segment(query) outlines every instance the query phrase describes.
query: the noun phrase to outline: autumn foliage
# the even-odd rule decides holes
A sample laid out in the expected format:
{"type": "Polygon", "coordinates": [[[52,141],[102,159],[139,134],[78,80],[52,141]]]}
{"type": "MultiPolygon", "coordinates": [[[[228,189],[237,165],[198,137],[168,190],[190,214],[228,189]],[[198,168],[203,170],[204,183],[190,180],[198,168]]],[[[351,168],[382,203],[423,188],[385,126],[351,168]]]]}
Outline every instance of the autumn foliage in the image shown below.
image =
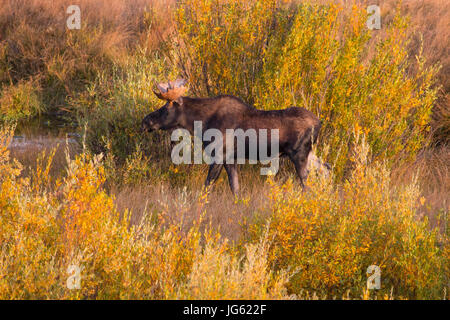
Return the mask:
{"type": "Polygon", "coordinates": [[[67,162],[67,175],[47,188],[50,178],[48,174],[51,156],[37,167],[32,179],[20,177],[21,164],[9,159],[7,147],[12,131],[3,129],[0,136],[0,244],[0,297],[11,299],[49,298],[54,299],[153,299],[157,298],[210,299],[281,299],[293,294],[301,299],[312,293],[323,297],[344,296],[371,298],[365,292],[366,268],[374,263],[382,269],[382,290],[371,297],[437,298],[442,296],[448,275],[443,271],[448,258],[448,239],[429,228],[426,221],[419,221],[414,217],[419,195],[416,185],[411,185],[398,189],[390,187],[389,173],[384,165],[366,166],[368,146],[362,141],[356,167],[350,179],[340,187],[334,187],[330,180],[319,175],[311,177],[310,191],[303,193],[293,186],[292,181],[282,184],[271,182],[271,191],[261,209],[266,211],[267,220],[250,222],[247,240],[232,244],[203,222],[208,195],[201,192],[198,196],[198,214],[189,227],[182,219],[168,219],[167,212],[161,210],[152,218],[149,213],[137,224],[129,225],[129,212],[119,212],[103,186],[105,175],[101,157],[82,154],[67,162]],[[70,290],[67,286],[70,265],[80,266],[82,284],[80,290],[70,290]]]}
{"type": "Polygon", "coordinates": [[[295,105],[304,107],[319,115],[324,124],[320,138],[329,145],[328,161],[334,165],[336,176],[340,177],[344,174],[350,149],[353,142],[351,133],[354,127],[364,132],[373,151],[371,156],[375,159],[411,159],[423,145],[437,91],[433,86],[438,66],[426,67],[424,57],[419,54],[416,61],[412,64],[408,59],[408,40],[406,19],[398,12],[392,22],[386,26],[382,36],[366,27],[367,15],[364,7],[335,4],[320,5],[304,3],[289,6],[273,1],[183,1],[177,12],[177,23],[180,42],[178,60],[195,93],[200,95],[235,94],[263,109],[279,109],[295,105]],[[408,72],[412,65],[417,69],[415,73],[408,72]]]}

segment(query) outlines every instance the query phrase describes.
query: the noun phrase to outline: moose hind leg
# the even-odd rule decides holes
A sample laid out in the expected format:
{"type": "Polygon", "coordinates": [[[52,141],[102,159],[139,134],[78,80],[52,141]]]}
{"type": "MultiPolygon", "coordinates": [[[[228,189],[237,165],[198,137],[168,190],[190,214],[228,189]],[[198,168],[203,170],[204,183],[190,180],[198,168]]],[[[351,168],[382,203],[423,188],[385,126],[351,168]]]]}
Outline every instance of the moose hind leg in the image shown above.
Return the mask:
{"type": "Polygon", "coordinates": [[[301,186],[304,190],[307,177],[307,162],[308,154],[305,155],[303,152],[297,152],[297,153],[290,157],[290,158],[294,165],[300,182],[301,186]]]}
{"type": "Polygon", "coordinates": [[[209,166],[208,174],[205,183],[205,187],[207,187],[214,183],[218,178],[220,174],[223,167],[223,164],[218,164],[214,163],[209,166]]]}
{"type": "Polygon", "coordinates": [[[239,186],[237,170],[237,165],[235,164],[225,164],[225,169],[227,173],[229,182],[230,188],[233,194],[236,195],[239,193],[239,186]]]}
{"type": "Polygon", "coordinates": [[[304,190],[305,186],[306,180],[308,174],[307,169],[308,156],[312,150],[311,131],[312,130],[308,130],[300,139],[298,142],[297,147],[289,156],[294,165],[302,187],[304,190]]]}

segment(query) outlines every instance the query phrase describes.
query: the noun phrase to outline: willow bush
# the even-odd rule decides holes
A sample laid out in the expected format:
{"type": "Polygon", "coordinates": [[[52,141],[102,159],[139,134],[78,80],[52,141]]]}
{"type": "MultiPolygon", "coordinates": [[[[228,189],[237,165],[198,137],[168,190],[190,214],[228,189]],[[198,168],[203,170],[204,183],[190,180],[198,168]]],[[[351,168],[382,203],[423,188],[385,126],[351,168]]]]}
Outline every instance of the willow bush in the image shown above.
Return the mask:
{"type": "Polygon", "coordinates": [[[365,8],[356,6],[350,8],[335,4],[320,5],[305,3],[296,5],[273,0],[265,1],[260,0],[244,1],[186,0],[181,2],[176,14],[178,40],[173,51],[183,73],[189,81],[193,93],[201,95],[234,94],[262,109],[279,109],[295,105],[307,108],[319,116],[324,124],[321,139],[330,145],[329,162],[333,164],[338,178],[344,175],[349,165],[349,151],[353,142],[351,133],[355,129],[366,134],[375,159],[385,159],[390,161],[411,159],[423,145],[427,134],[431,110],[436,97],[433,79],[438,67],[427,67],[423,57],[418,55],[414,73],[407,59],[407,19],[397,12],[394,20],[380,30],[369,31],[366,26],[367,14],[365,8]]]}
{"type": "Polygon", "coordinates": [[[24,81],[20,82],[15,85],[0,85],[0,121],[4,122],[13,121],[24,119],[29,119],[45,110],[44,106],[41,100],[41,93],[37,81],[30,80],[32,81],[24,81]]]}
{"type": "Polygon", "coordinates": [[[381,286],[379,290],[373,290],[368,296],[381,298],[392,295],[398,298],[423,299],[438,299],[445,295],[449,275],[446,271],[448,263],[448,235],[440,234],[437,228],[430,228],[427,219],[421,220],[417,219],[417,209],[422,200],[416,183],[404,186],[392,187],[390,179],[390,172],[384,163],[367,164],[370,153],[370,148],[362,136],[355,136],[357,156],[354,160],[356,164],[349,175],[349,179],[337,187],[331,183],[332,177],[327,177],[317,174],[310,174],[308,192],[303,192],[297,188],[291,179],[283,184],[276,183],[270,180],[273,189],[268,193],[269,201],[268,210],[269,218],[256,223],[249,223],[249,237],[257,242],[262,234],[272,240],[268,252],[269,265],[276,270],[289,269],[295,271],[287,286],[289,293],[301,294],[309,291],[330,298],[343,296],[347,293],[351,296],[356,296],[367,283],[367,268],[372,265],[379,266],[381,273],[381,286]]]}
{"type": "MultiPolygon", "coordinates": [[[[301,192],[290,179],[285,185],[275,182],[258,208],[268,214],[260,221],[246,221],[246,236],[236,243],[229,241],[207,221],[209,192],[192,193],[195,205],[193,213],[186,206],[174,217],[168,210],[173,198],[150,199],[149,208],[158,200],[159,209],[144,212],[142,220],[131,224],[129,210],[119,211],[112,196],[105,190],[106,171],[101,157],[83,153],[68,161],[66,176],[56,180],[49,176],[53,153],[41,157],[29,178],[21,176],[23,165],[9,158],[8,147],[14,131],[0,127],[0,299],[274,299],[323,297],[352,298],[443,298],[448,290],[449,236],[430,229],[426,221],[417,221],[416,210],[420,197],[416,185],[393,188],[389,182],[389,172],[383,164],[367,166],[368,146],[360,143],[359,156],[350,179],[338,188],[321,176],[311,175],[309,192],[301,192]],[[381,291],[364,292],[367,278],[366,269],[373,264],[381,268],[381,291]],[[79,266],[81,278],[80,289],[72,290],[67,287],[70,265],[79,266]]],[[[236,202],[236,209],[245,210],[246,202],[236,202]]],[[[184,202],[181,195],[175,201],[184,202]]]]}
{"type": "Polygon", "coordinates": [[[49,168],[52,163],[52,154],[42,157],[29,179],[20,176],[23,167],[18,161],[10,159],[8,147],[14,130],[0,126],[0,299],[193,299],[197,298],[224,299],[279,299],[287,297],[284,285],[288,279],[286,272],[274,274],[267,266],[267,242],[264,238],[256,245],[248,245],[245,255],[237,256],[228,243],[220,234],[204,228],[200,229],[207,195],[201,192],[198,201],[199,213],[190,227],[183,226],[183,218],[172,222],[164,210],[156,213],[154,218],[147,211],[141,223],[130,226],[129,211],[119,212],[114,203],[114,198],[105,191],[105,167],[100,155],[95,157],[85,153],[68,160],[66,177],[54,181],[49,175],[49,168]],[[68,269],[71,265],[80,267],[81,284],[79,289],[70,289],[67,284],[72,272],[68,269]]]}

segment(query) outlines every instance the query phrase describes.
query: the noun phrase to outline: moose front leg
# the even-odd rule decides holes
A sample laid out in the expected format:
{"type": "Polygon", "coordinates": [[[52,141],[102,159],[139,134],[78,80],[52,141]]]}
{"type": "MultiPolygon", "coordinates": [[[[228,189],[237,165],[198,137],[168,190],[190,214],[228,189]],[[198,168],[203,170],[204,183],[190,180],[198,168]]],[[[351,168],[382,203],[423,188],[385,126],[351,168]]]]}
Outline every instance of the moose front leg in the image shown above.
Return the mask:
{"type": "Polygon", "coordinates": [[[205,188],[206,188],[216,181],[218,178],[220,174],[223,167],[223,164],[216,164],[214,163],[210,165],[209,168],[208,174],[205,183],[205,188]]]}
{"type": "Polygon", "coordinates": [[[239,191],[239,186],[237,169],[237,165],[235,164],[225,164],[225,169],[227,173],[228,177],[229,183],[231,190],[235,196],[238,195],[239,191]]]}

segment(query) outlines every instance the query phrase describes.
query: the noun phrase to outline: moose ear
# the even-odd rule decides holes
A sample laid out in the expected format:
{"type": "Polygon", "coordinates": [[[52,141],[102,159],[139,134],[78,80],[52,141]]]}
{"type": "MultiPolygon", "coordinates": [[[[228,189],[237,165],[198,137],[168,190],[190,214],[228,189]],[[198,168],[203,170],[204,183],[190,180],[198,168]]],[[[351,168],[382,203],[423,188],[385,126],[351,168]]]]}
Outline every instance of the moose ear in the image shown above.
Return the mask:
{"type": "Polygon", "coordinates": [[[181,97],[177,98],[178,99],[168,101],[167,107],[170,108],[174,106],[174,104],[176,104],[180,106],[183,104],[183,100],[182,97],[181,97]]]}
{"type": "Polygon", "coordinates": [[[174,100],[174,102],[175,102],[179,105],[181,106],[183,103],[183,97],[181,96],[174,100]]]}

